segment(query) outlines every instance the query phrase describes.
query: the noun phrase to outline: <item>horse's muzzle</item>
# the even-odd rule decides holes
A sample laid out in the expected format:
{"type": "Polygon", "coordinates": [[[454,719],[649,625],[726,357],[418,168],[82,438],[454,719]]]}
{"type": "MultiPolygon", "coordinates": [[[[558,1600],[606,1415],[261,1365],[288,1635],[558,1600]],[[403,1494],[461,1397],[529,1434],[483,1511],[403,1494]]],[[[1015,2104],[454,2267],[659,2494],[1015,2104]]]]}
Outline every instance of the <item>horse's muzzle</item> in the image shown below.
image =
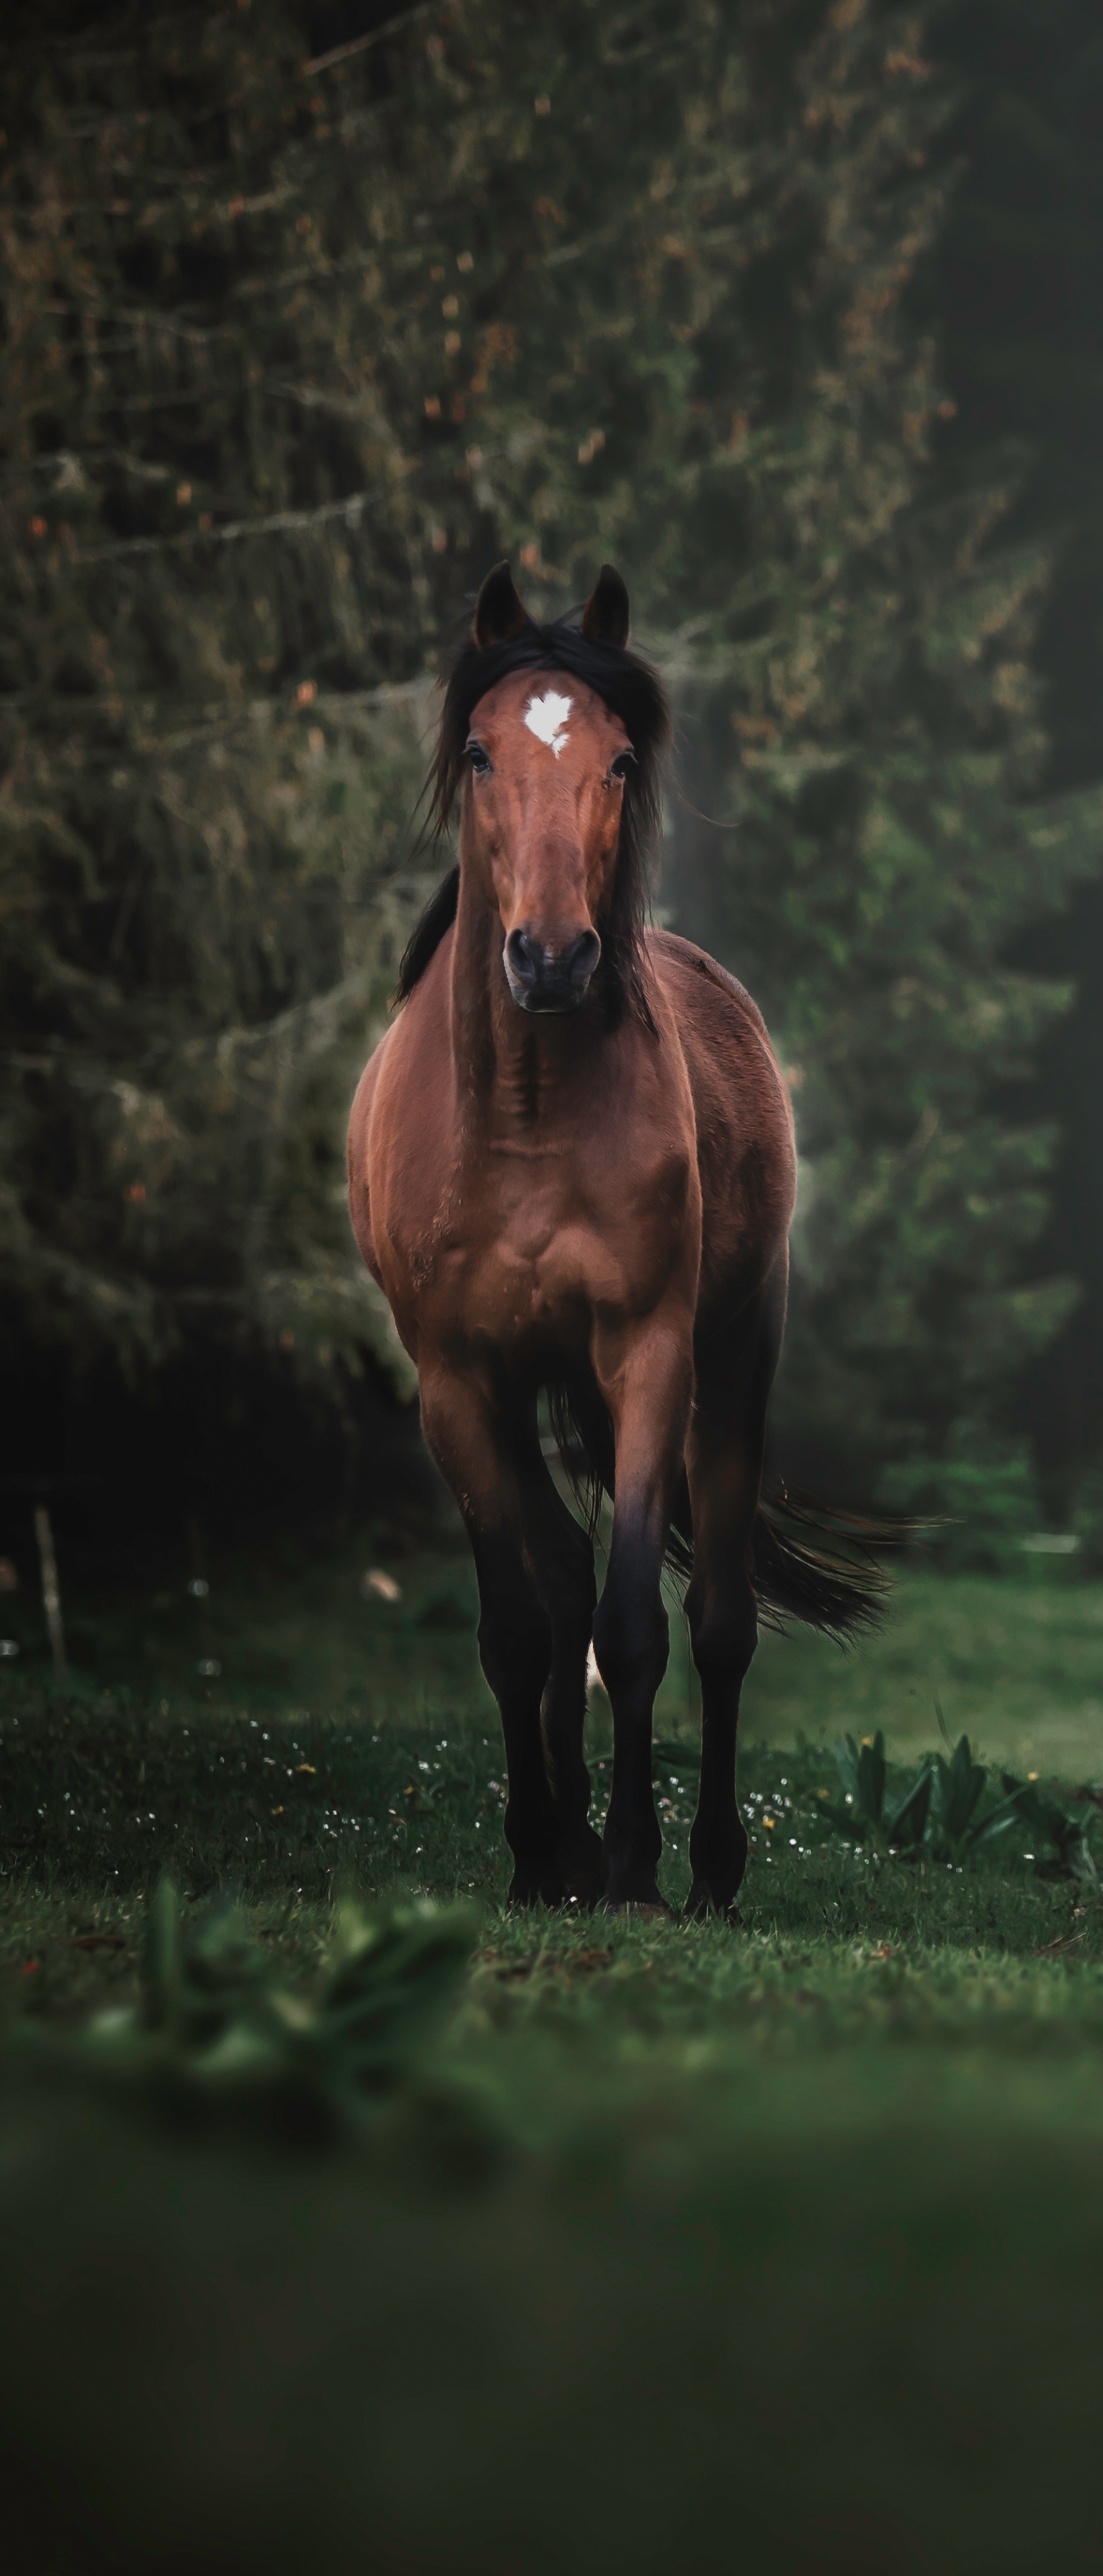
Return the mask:
{"type": "Polygon", "coordinates": [[[531,1013],[562,1014],[576,1009],[584,998],[601,955],[601,942],[596,932],[589,928],[559,949],[547,946],[531,933],[517,928],[507,935],[504,950],[504,964],[512,999],[519,1008],[531,1013]]]}

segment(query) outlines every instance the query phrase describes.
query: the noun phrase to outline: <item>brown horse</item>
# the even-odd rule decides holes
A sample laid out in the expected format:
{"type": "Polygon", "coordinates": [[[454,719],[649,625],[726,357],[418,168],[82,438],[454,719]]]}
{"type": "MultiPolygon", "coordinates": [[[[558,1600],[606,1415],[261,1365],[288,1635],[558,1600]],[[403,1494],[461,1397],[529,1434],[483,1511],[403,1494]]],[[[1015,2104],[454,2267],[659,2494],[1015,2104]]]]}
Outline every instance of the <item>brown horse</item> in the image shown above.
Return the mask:
{"type": "Polygon", "coordinates": [[[435,778],[435,823],[443,831],[462,784],[459,861],[415,931],[401,969],[401,1010],[362,1076],[349,1127],[350,1204],[357,1241],[419,1372],[424,1435],[462,1510],[478,1570],[481,1664],[500,1709],[506,1744],[513,1900],[662,1906],[655,1874],[662,1847],[652,1790],[651,1709],[669,1650],[661,1583],[665,1557],[690,1574],[685,1604],[702,1696],[701,1794],[691,1837],[691,1913],[731,1907],[748,1848],[735,1790],[736,1721],[761,1603],[843,1634],[870,1614],[875,1582],[798,1542],[784,1514],[760,1502],[766,1407],[783,1331],[796,1157],[789,1099],[759,1011],[738,982],[685,939],[644,928],[643,846],[657,815],[657,769],[669,730],[657,675],[628,649],[628,597],[619,575],[605,566],[580,622],[532,623],[503,564],[488,577],[446,692],[435,778]],[[602,1842],[593,1830],[583,1741],[590,1638],[613,1711],[614,1775],[602,1842]],[[539,1391],[547,1389],[567,1471],[590,1478],[589,1528],[564,1503],[545,1465],[538,1428],[539,1391]],[[615,1499],[606,1579],[597,1612],[592,1534],[602,1487],[615,1499]]]}

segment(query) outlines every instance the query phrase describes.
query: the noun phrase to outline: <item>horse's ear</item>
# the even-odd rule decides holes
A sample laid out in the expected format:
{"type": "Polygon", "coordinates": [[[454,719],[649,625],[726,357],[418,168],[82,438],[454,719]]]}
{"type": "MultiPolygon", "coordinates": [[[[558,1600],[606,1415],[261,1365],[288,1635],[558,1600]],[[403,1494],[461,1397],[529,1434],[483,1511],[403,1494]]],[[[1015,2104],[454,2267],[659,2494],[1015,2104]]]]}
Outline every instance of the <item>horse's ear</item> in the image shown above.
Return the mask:
{"type": "Polygon", "coordinates": [[[606,563],[601,569],[597,582],[586,604],[582,618],[582,632],[588,639],[623,649],[627,645],[630,628],[629,596],[624,581],[614,567],[606,563]]]}
{"type": "Polygon", "coordinates": [[[501,561],[484,579],[477,599],[473,627],[474,639],[480,649],[512,639],[521,633],[528,621],[528,614],[515,588],[509,562],[501,561]]]}

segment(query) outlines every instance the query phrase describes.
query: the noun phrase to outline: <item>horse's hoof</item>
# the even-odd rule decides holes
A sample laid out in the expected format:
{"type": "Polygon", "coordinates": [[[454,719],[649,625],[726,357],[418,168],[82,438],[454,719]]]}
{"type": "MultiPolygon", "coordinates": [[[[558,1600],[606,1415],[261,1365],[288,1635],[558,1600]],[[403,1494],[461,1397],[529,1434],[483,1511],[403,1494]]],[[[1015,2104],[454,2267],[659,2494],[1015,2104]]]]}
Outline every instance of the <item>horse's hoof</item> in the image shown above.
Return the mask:
{"type": "Polygon", "coordinates": [[[622,1915],[630,1919],[671,1921],[675,1919],[673,1908],[656,1888],[639,1895],[625,1895],[607,1891],[601,1901],[603,1911],[622,1915]]]}
{"type": "Polygon", "coordinates": [[[600,1901],[605,1889],[607,1873],[605,1854],[599,1838],[589,1826],[571,1844],[556,1855],[555,1874],[559,1889],[557,1903],[590,1912],[600,1901]]]}
{"type": "Polygon", "coordinates": [[[703,1921],[714,1918],[729,1926],[737,1926],[741,1921],[736,1905],[734,1893],[726,1898],[714,1895],[706,1882],[695,1880],[686,1901],[683,1920],[692,1921],[703,1921]]]}
{"type": "Polygon", "coordinates": [[[569,1854],[558,1854],[537,1869],[515,1870],[507,1898],[509,1906],[521,1908],[540,1906],[553,1910],[591,1911],[601,1902],[606,1876],[604,1854],[596,1836],[591,1836],[591,1845],[576,1845],[569,1854]]]}

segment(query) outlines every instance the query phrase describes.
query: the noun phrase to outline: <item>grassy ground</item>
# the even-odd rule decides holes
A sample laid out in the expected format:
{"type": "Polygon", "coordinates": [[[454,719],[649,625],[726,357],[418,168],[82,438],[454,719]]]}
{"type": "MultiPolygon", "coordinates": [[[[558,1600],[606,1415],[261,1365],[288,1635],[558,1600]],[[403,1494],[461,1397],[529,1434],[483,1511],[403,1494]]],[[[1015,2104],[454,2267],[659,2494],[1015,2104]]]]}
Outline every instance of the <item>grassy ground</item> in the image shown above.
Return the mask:
{"type": "MultiPolygon", "coordinates": [[[[134,1569],[86,1567],[74,1580],[62,1564],[67,1632],[78,1689],[126,1687],[143,1701],[228,1700],[255,1713],[307,1707],[409,1719],[424,1704],[429,1723],[441,1709],[496,1723],[472,1650],[477,1598],[465,1543],[456,1539],[378,1558],[367,1536],[311,1560],[291,1551],[204,1560],[206,1592],[192,1591],[182,1549],[178,1565],[160,1560],[144,1581],[134,1569]],[[364,1588],[373,1571],[399,1587],[394,1601],[364,1588]]],[[[988,1755],[1024,1769],[1103,1779],[1103,1584],[1083,1581],[1058,1561],[1024,1558],[1016,1581],[907,1569],[899,1577],[889,1616],[880,1632],[847,1656],[807,1631],[762,1639],[744,1696],[743,1741],[785,1745],[883,1726],[892,1749],[924,1748],[936,1733],[936,1698],[954,1737],[966,1730],[988,1755]]],[[[20,1652],[0,1673],[0,1691],[16,1673],[41,1681],[49,1675],[48,1645],[30,1557],[19,1592],[0,1601],[0,1627],[20,1652]]],[[[658,1703],[663,1729],[695,1724],[698,1700],[683,1624],[672,1597],[671,1659],[658,1703]]]]}
{"type": "MultiPolygon", "coordinates": [[[[463,1559],[411,1560],[399,1603],[361,1599],[353,1552],[265,1614],[260,1587],[212,1585],[206,1657],[228,1668],[204,1686],[186,1627],[155,1688],[140,1686],[119,1612],[120,1685],[90,1656],[68,1694],[42,1678],[27,1606],[24,1653],[0,1681],[0,2305],[0,2435],[13,2529],[34,2528],[24,2564],[51,2570],[361,2567],[665,2576],[700,2554],[738,2569],[1000,2571],[1099,2563],[1093,2471],[1103,2259],[1103,1904],[1075,1881],[1039,1879],[1024,1830],[961,1870],[856,1851],[816,1821],[834,1733],[883,1725],[902,1765],[934,1743],[933,1698],[991,1754],[1076,1784],[1103,1776],[1103,1589],[910,1578],[885,1636],[848,1663],[801,1641],[769,1642],[756,1669],[742,1779],[753,1848],[737,1929],[506,1916],[500,1749],[473,1662],[463,1559]],[[372,1899],[397,1884],[472,1907],[469,1968],[434,2046],[358,2127],[308,2151],[254,2105],[249,2124],[158,2080],[93,2081],[78,2040],[89,2012],[135,1996],[150,1894],[167,1866],[195,1914],[231,1880],[295,2022],[316,1989],[342,1888],[372,1899]],[[261,1628],[304,1688],[231,1681],[261,1628]],[[335,1603],[328,1663],[310,1630],[335,1603]]],[[[691,1773],[672,1756],[660,1769],[669,1894],[684,1894],[691,1773]]],[[[660,1714],[665,1742],[692,1744],[691,1707],[676,1663],[660,1714]]],[[[592,1750],[598,1808],[608,1776],[608,1713],[595,1697],[592,1750]]]]}
{"type": "Polygon", "coordinates": [[[954,1739],[964,1730],[990,1759],[1071,1778],[1103,1779],[1103,1587],[1027,1561],[1028,1571],[1018,1580],[911,1573],[900,1579],[889,1617],[880,1632],[848,1658],[807,1632],[763,1640],[745,1695],[744,1737],[779,1743],[883,1727],[891,1750],[922,1750],[934,1739],[936,1699],[954,1739]]]}

